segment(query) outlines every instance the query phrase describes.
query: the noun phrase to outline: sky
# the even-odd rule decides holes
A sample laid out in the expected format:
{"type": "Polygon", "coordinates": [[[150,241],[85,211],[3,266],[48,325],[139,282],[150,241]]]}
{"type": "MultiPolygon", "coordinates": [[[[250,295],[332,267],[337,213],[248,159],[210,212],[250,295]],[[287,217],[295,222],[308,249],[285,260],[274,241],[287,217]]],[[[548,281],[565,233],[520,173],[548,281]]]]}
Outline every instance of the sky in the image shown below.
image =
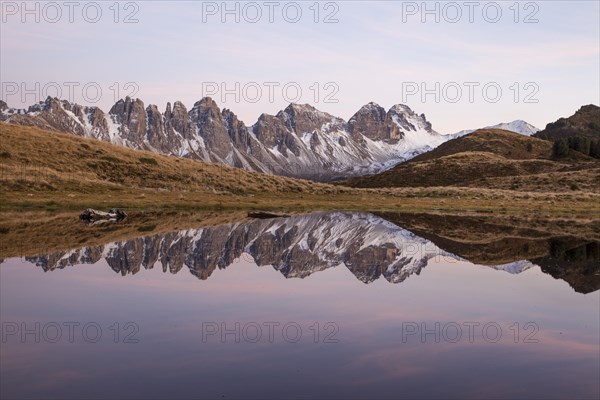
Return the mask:
{"type": "Polygon", "coordinates": [[[12,107],[26,107],[50,95],[68,99],[83,105],[97,105],[106,111],[120,98],[130,95],[164,110],[167,102],[182,101],[189,110],[201,97],[210,96],[221,106],[233,111],[249,126],[263,113],[275,114],[292,102],[309,104],[347,120],[363,105],[373,101],[388,109],[396,103],[406,104],[418,113],[424,113],[437,132],[447,133],[521,119],[541,128],[558,118],[571,115],[584,104],[600,104],[600,1],[511,1],[492,2],[330,1],[183,2],[163,1],[34,2],[2,1],[0,33],[0,97],[12,107]]]}

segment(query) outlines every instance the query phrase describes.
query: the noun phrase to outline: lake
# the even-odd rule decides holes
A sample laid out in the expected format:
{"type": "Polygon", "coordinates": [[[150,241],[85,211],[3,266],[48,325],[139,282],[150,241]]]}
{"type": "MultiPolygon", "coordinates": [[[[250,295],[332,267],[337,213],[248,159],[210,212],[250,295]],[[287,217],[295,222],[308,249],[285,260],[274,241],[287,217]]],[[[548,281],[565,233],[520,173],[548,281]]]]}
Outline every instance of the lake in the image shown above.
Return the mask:
{"type": "Polygon", "coordinates": [[[72,246],[66,233],[64,248],[11,247],[17,240],[4,233],[0,281],[0,311],[2,326],[0,390],[3,398],[399,398],[500,398],[597,399],[600,395],[600,249],[596,221],[582,223],[580,231],[566,231],[540,221],[511,221],[509,217],[412,215],[330,212],[262,220],[251,220],[159,232],[153,227],[103,243],[104,233],[118,228],[80,227],[96,242],[81,238],[81,246],[72,246]]]}

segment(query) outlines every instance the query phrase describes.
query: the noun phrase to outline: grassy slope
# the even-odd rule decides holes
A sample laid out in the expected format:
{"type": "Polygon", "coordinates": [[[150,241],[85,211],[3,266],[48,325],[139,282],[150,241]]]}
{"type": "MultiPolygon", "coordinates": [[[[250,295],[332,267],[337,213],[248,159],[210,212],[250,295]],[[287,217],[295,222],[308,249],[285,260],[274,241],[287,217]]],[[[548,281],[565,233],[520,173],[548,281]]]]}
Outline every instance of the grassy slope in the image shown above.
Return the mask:
{"type": "Polygon", "coordinates": [[[518,189],[522,191],[562,192],[575,190],[600,191],[600,162],[577,152],[572,151],[567,158],[558,162],[551,160],[552,143],[502,130],[492,129],[482,129],[471,134],[445,143],[433,150],[377,175],[352,179],[342,182],[355,187],[419,187],[442,186],[483,187],[491,189],[518,189]]]}
{"type": "Polygon", "coordinates": [[[496,129],[480,129],[468,135],[446,142],[429,152],[420,155],[409,161],[414,162],[430,160],[467,151],[492,153],[508,159],[519,160],[542,159],[550,159],[552,144],[546,141],[540,140],[504,130],[496,129]],[[531,144],[531,151],[527,149],[527,144],[531,144]]]}
{"type": "Polygon", "coordinates": [[[79,191],[94,190],[115,190],[120,187],[165,190],[185,190],[211,193],[218,192],[240,193],[279,192],[292,192],[327,193],[334,187],[301,180],[248,172],[241,169],[180,158],[160,155],[151,152],[134,150],[91,139],[84,139],[73,135],[44,131],[34,128],[3,124],[0,127],[1,138],[0,157],[2,161],[4,176],[10,179],[11,189],[42,189],[52,191],[75,185],[79,191]]]}
{"type": "Polygon", "coordinates": [[[231,209],[246,210],[250,209],[321,210],[341,209],[368,210],[494,210],[526,212],[532,210],[553,212],[596,211],[600,209],[600,194],[591,192],[545,193],[531,193],[518,191],[444,187],[440,188],[358,189],[249,172],[228,167],[129,149],[99,141],[61,133],[44,131],[34,127],[24,127],[0,123],[0,211],[7,213],[28,210],[80,210],[87,207],[102,208],[120,207],[128,209],[231,209]]]}

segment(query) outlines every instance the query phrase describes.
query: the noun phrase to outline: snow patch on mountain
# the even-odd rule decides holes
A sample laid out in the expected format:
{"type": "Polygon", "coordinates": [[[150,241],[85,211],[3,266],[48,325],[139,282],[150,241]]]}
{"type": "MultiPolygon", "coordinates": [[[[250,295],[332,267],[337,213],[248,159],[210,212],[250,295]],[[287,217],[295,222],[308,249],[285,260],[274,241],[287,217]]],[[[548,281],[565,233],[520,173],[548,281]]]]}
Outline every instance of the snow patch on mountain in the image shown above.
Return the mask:
{"type": "Polygon", "coordinates": [[[24,110],[2,108],[0,118],[11,123],[37,126],[97,139],[132,148],[153,151],[158,153],[221,163],[249,170],[316,180],[330,180],[380,172],[435,147],[452,138],[435,132],[423,114],[418,114],[405,105],[398,104],[386,111],[374,102],[364,106],[348,122],[306,104],[291,104],[273,116],[263,114],[253,126],[244,125],[230,110],[221,110],[211,98],[205,98],[195,103],[189,112],[180,102],[168,103],[164,113],[160,113],[155,105],[145,107],[140,99],[120,99],[107,114],[95,107],[85,107],[51,97],[24,110]]]}
{"type": "MultiPolygon", "coordinates": [[[[483,128],[477,128],[480,129],[501,129],[521,134],[527,136],[531,136],[541,130],[540,129],[522,120],[516,120],[511,122],[505,123],[500,123],[495,125],[487,126],[483,128]]],[[[463,130],[459,132],[452,134],[453,137],[460,137],[476,131],[478,129],[471,129],[467,130],[463,130]]]]}

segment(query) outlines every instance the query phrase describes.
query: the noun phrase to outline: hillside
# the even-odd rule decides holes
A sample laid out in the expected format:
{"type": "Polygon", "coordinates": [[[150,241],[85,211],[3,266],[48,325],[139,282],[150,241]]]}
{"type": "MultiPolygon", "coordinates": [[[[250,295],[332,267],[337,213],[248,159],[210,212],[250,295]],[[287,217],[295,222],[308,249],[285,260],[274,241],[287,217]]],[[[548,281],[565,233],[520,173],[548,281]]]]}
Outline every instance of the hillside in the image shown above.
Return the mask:
{"type": "Polygon", "coordinates": [[[567,118],[560,118],[556,121],[548,124],[544,129],[534,135],[537,138],[554,141],[575,136],[584,137],[590,139],[600,139],[600,107],[591,104],[583,106],[571,116],[567,118]]]}
{"type": "Polygon", "coordinates": [[[481,129],[472,133],[456,139],[449,141],[426,153],[419,155],[408,162],[415,162],[429,160],[465,152],[488,152],[509,159],[519,160],[538,159],[549,159],[551,155],[552,144],[544,141],[507,131],[496,129],[481,129]]]}
{"type": "Polygon", "coordinates": [[[348,121],[319,110],[308,104],[291,104],[274,115],[263,113],[253,125],[247,125],[230,109],[221,109],[213,99],[205,97],[197,101],[190,110],[181,102],[167,103],[162,113],[157,105],[147,105],[140,99],[125,98],[118,101],[106,112],[97,107],[88,107],[56,98],[50,97],[25,109],[15,109],[0,100],[0,121],[97,139],[130,148],[231,166],[253,171],[320,181],[325,181],[380,172],[392,165],[428,150],[452,137],[435,132],[424,114],[418,114],[407,106],[398,103],[387,110],[375,103],[370,103],[360,108],[348,121]]]}
{"type": "Polygon", "coordinates": [[[430,151],[414,158],[380,174],[347,180],[342,183],[355,187],[408,187],[461,186],[536,191],[558,191],[582,189],[597,190],[600,185],[600,162],[575,151],[570,151],[568,156],[558,162],[551,159],[553,143],[502,130],[490,129],[482,129],[460,138],[449,141],[430,151]]]}
{"type": "Polygon", "coordinates": [[[106,207],[110,206],[159,207],[185,204],[189,207],[238,207],[253,208],[252,205],[267,207],[281,198],[301,204],[297,196],[308,195],[325,197],[334,193],[349,193],[353,190],[314,182],[247,171],[219,164],[211,164],[201,161],[161,155],[147,151],[135,150],[93,139],[82,138],[69,134],[47,131],[36,128],[0,123],[0,178],[2,208],[10,208],[12,204],[36,204],[46,209],[63,208],[66,204],[75,207],[106,207]]]}
{"type": "MultiPolygon", "coordinates": [[[[509,131],[521,134],[527,136],[531,136],[541,130],[525,121],[521,120],[515,120],[510,122],[504,122],[493,125],[486,126],[480,129],[500,129],[509,131]]],[[[462,130],[453,134],[452,133],[453,138],[464,136],[479,129],[466,129],[468,130],[462,130]]]]}
{"type": "Polygon", "coordinates": [[[8,189],[15,188],[45,189],[50,191],[62,189],[62,185],[68,186],[77,185],[83,189],[96,190],[112,190],[119,187],[156,189],[165,191],[182,190],[211,193],[220,192],[240,193],[277,192],[301,192],[312,193],[326,190],[329,186],[291,178],[279,177],[246,171],[242,169],[199,161],[161,155],[146,151],[133,150],[96,140],[81,138],[66,134],[46,131],[35,128],[18,126],[0,123],[0,158],[2,162],[3,186],[8,189]]]}
{"type": "MultiPolygon", "coordinates": [[[[107,209],[117,206],[131,211],[200,210],[283,210],[290,212],[313,210],[495,210],[499,209],[520,212],[547,210],[563,212],[598,210],[598,185],[589,190],[581,185],[582,192],[555,193],[546,189],[533,193],[511,190],[500,190],[472,187],[467,190],[459,187],[416,187],[360,189],[251,172],[222,165],[135,150],[93,139],[83,138],[74,135],[0,123],[0,210],[3,219],[32,219],[25,212],[38,210],[57,211],[80,211],[87,207],[107,209]]],[[[577,171],[577,180],[582,175],[577,171]]]]}

